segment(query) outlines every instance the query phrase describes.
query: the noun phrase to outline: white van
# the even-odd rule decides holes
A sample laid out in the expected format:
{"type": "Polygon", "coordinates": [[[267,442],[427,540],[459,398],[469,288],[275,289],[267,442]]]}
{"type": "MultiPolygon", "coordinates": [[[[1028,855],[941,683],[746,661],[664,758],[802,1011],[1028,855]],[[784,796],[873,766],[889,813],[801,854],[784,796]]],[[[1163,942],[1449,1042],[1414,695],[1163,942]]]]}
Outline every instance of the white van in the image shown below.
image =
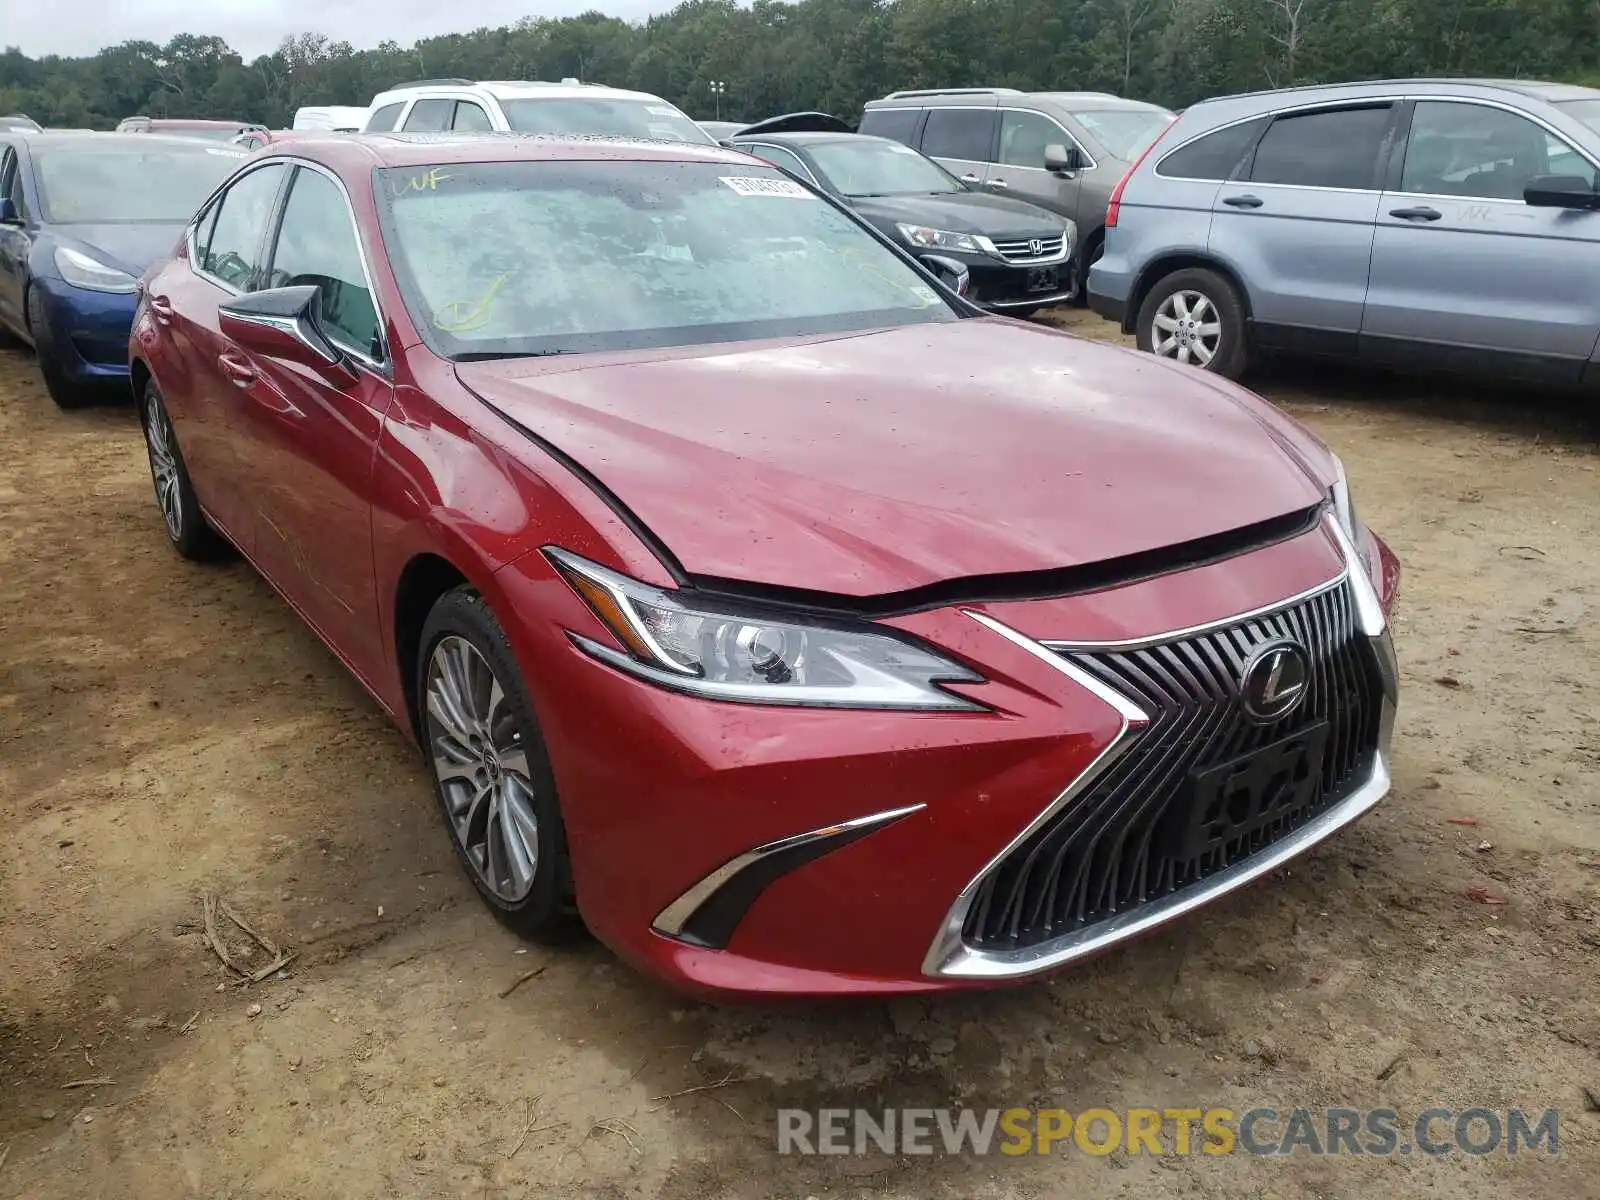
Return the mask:
{"type": "Polygon", "coordinates": [[[565,79],[560,82],[475,82],[463,79],[435,79],[393,89],[375,96],[362,127],[364,132],[513,131],[533,134],[647,138],[704,144],[716,141],[684,113],[658,96],[565,79]]]}
{"type": "Polygon", "coordinates": [[[367,117],[368,109],[357,106],[315,106],[301,108],[296,111],[291,128],[295,130],[319,130],[356,132],[362,129],[367,117]]]}

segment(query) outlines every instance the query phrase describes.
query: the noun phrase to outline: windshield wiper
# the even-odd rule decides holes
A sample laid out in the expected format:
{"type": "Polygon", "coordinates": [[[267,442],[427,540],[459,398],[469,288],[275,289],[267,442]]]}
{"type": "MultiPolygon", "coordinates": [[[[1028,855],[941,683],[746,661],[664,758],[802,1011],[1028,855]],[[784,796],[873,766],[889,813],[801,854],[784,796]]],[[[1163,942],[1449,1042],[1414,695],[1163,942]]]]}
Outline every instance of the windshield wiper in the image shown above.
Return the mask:
{"type": "Polygon", "coordinates": [[[455,355],[453,361],[463,363],[504,360],[509,359],[550,357],[571,353],[571,351],[555,349],[538,351],[490,351],[468,352],[455,355]]]}

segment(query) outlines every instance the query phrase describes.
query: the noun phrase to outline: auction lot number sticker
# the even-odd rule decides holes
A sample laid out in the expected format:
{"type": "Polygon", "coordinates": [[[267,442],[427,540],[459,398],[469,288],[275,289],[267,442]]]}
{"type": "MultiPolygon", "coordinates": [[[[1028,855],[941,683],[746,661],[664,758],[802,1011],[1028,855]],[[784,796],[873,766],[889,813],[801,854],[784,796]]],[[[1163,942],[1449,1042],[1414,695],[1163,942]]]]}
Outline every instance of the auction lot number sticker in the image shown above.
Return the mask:
{"type": "Polygon", "coordinates": [[[799,184],[791,180],[755,177],[742,177],[722,176],[719,181],[741,196],[752,196],[798,198],[813,198],[811,193],[799,184]]]}

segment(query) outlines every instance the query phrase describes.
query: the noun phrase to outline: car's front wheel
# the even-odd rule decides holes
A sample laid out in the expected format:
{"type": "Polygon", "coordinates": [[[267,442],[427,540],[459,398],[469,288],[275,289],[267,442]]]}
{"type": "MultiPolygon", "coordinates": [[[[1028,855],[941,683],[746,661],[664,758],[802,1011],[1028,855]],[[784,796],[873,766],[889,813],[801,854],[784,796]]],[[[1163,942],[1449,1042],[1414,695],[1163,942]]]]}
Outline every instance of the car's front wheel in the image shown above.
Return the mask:
{"type": "Polygon", "coordinates": [[[1136,319],[1136,338],[1139,349],[1201,368],[1234,380],[1247,368],[1248,352],[1242,302],[1230,281],[1217,272],[1203,268],[1187,268],[1169,274],[1157,282],[1144,299],[1136,319]]]}
{"type": "Polygon", "coordinates": [[[168,538],[181,556],[194,561],[204,561],[216,558],[226,552],[226,544],[209,523],[200,508],[160,392],[153,380],[146,384],[140,412],[156,499],[162,513],[168,538]]]}
{"type": "Polygon", "coordinates": [[[61,353],[55,345],[44,309],[42,296],[37,287],[30,287],[25,312],[30,336],[33,340],[36,360],[49,395],[60,409],[75,409],[85,407],[94,401],[95,393],[87,387],[70,379],[61,363],[61,353]]]}
{"type": "Polygon", "coordinates": [[[522,679],[501,626],[480,595],[464,586],[442,596],[425,622],[418,668],[420,725],[440,807],[456,851],[481,896],[507,925],[527,937],[568,932],[572,887],[565,835],[550,762],[522,679]]]}

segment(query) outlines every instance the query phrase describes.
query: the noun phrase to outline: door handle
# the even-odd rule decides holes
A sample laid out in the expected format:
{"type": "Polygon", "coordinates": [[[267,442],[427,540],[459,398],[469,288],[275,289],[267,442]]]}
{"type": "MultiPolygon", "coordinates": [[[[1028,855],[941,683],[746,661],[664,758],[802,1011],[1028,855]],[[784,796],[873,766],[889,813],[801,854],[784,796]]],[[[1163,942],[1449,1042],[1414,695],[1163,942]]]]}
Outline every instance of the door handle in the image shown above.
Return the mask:
{"type": "Polygon", "coordinates": [[[987,186],[994,189],[1003,190],[1007,189],[1008,185],[1006,181],[1002,179],[994,179],[988,181],[987,186]]]}
{"type": "Polygon", "coordinates": [[[1263,206],[1263,201],[1257,196],[1246,194],[1224,198],[1223,203],[1232,207],[1244,209],[1255,209],[1263,206]]]}
{"type": "Polygon", "coordinates": [[[163,296],[151,295],[148,298],[148,306],[156,321],[163,325],[170,325],[174,314],[174,310],[170,300],[163,296]]]}
{"type": "Polygon", "coordinates": [[[220,369],[234,384],[242,388],[248,387],[256,381],[256,374],[253,368],[244,360],[227,353],[218,356],[217,362],[220,369]]]}
{"type": "Polygon", "coordinates": [[[1390,216],[1410,221],[1434,221],[1440,219],[1442,215],[1439,211],[1431,207],[1423,206],[1413,207],[1390,210],[1390,216]]]}
{"type": "Polygon", "coordinates": [[[960,177],[961,182],[969,184],[976,184],[980,182],[980,177],[975,173],[968,173],[960,177]]]}

